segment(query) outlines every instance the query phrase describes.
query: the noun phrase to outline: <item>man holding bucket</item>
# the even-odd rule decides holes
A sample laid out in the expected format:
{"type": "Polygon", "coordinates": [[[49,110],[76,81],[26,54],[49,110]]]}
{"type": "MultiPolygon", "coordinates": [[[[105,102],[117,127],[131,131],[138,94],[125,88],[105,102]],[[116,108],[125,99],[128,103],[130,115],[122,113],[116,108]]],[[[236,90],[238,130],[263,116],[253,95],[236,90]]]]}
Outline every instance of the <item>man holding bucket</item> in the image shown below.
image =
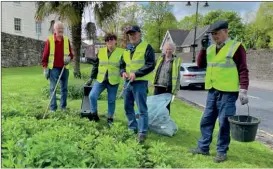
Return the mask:
{"type": "Polygon", "coordinates": [[[202,41],[202,49],[199,54],[197,64],[200,68],[207,68],[206,73],[205,87],[208,91],[206,107],[202,118],[200,124],[201,136],[198,142],[198,147],[189,151],[194,154],[209,155],[209,147],[212,140],[212,136],[217,116],[219,119],[219,129],[217,145],[217,155],[213,161],[218,163],[227,160],[227,152],[229,148],[230,140],[230,129],[228,117],[236,115],[236,103],[238,96],[242,105],[247,104],[248,102],[247,92],[249,83],[248,70],[246,62],[246,51],[241,43],[230,39],[228,35],[228,23],[225,21],[218,21],[212,25],[207,33],[211,33],[212,37],[216,44],[208,46],[208,35],[202,41]]]}

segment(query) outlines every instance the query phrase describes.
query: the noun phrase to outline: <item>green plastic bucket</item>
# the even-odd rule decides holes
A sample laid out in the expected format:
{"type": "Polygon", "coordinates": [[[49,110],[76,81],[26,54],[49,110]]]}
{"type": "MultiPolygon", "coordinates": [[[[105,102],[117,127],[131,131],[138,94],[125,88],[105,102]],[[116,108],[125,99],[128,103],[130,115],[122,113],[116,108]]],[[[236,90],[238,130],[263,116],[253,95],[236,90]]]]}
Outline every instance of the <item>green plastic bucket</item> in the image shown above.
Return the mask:
{"type": "Polygon", "coordinates": [[[254,141],[257,133],[258,126],[260,122],[260,119],[257,118],[252,116],[249,116],[249,108],[248,111],[248,115],[236,115],[228,118],[229,124],[230,122],[231,135],[234,140],[241,142],[250,142],[254,141]]]}

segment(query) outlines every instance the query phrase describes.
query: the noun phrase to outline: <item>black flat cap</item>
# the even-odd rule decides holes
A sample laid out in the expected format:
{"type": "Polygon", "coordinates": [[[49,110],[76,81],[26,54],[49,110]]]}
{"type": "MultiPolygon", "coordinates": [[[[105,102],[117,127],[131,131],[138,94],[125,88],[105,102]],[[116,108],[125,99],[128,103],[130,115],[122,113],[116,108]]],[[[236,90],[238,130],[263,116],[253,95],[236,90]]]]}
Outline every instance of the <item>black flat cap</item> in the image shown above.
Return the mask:
{"type": "Polygon", "coordinates": [[[126,34],[130,33],[131,32],[141,32],[140,29],[140,27],[136,25],[132,25],[134,26],[130,26],[126,28],[126,34]]]}
{"type": "Polygon", "coordinates": [[[217,31],[223,29],[228,29],[228,22],[224,20],[220,20],[211,25],[208,31],[207,32],[209,33],[217,31]]]}

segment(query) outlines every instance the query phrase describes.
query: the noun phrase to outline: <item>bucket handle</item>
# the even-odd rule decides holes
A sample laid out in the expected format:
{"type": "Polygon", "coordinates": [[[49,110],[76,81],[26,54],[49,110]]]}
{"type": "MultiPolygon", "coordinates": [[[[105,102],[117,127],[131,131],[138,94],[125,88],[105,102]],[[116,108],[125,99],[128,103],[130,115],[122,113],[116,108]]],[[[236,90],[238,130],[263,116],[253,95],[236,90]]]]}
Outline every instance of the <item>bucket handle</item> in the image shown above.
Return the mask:
{"type": "Polygon", "coordinates": [[[248,117],[246,121],[247,123],[248,121],[250,112],[249,114],[249,106],[247,102],[248,112],[248,117]]]}
{"type": "MultiPolygon", "coordinates": [[[[248,117],[247,117],[246,121],[247,123],[250,115],[249,106],[247,102],[248,113],[248,117]]],[[[239,116],[237,117],[238,119],[237,120],[239,121],[239,116]]]]}

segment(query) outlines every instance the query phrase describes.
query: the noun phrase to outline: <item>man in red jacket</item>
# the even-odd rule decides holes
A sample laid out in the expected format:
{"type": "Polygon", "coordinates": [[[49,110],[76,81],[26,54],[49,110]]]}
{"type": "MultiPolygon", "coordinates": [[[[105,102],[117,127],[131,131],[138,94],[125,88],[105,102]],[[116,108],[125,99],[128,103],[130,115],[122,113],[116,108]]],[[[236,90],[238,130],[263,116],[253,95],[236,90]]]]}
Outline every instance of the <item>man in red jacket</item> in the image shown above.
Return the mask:
{"type": "Polygon", "coordinates": [[[65,67],[62,75],[60,80],[61,90],[61,95],[60,106],[62,110],[65,110],[67,106],[67,91],[69,72],[69,64],[73,58],[73,56],[70,44],[68,37],[64,36],[63,35],[64,27],[62,23],[57,21],[54,25],[54,35],[50,35],[47,40],[45,46],[43,54],[42,63],[43,68],[45,77],[50,80],[50,96],[53,97],[50,104],[50,110],[52,111],[56,111],[57,107],[56,97],[56,93],[53,93],[54,89],[57,84],[57,81],[61,73],[63,67],[65,67]]]}

